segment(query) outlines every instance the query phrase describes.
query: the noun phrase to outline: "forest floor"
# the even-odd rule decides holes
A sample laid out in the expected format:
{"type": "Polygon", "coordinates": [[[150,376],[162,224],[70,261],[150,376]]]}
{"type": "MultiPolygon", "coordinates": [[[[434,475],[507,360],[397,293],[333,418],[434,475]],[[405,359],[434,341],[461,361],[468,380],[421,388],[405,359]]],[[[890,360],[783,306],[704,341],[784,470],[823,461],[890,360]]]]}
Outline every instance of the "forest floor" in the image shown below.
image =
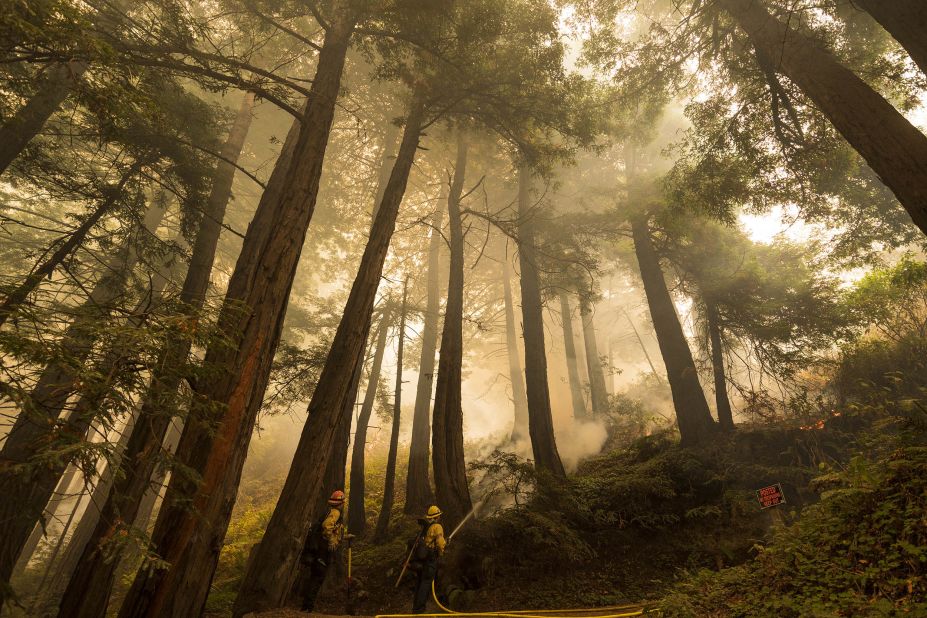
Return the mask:
{"type": "MultiPolygon", "coordinates": [[[[437,590],[441,603],[457,612],[497,612],[557,608],[590,608],[657,601],[666,616],[781,615],[891,615],[881,608],[909,608],[927,582],[925,575],[927,535],[926,497],[908,489],[927,484],[927,450],[923,430],[909,437],[896,421],[879,417],[878,424],[849,413],[810,429],[784,425],[743,427],[700,449],[682,449],[671,435],[653,435],[587,460],[565,483],[533,478],[530,466],[511,463],[496,470],[502,486],[516,481],[533,483],[535,490],[527,503],[503,508],[466,525],[452,542],[440,571],[437,590]],[[787,504],[763,510],[757,502],[756,490],[775,483],[782,485],[787,504]],[[843,540],[859,534],[855,557],[836,574],[827,565],[849,561],[843,540]],[[851,614],[833,610],[845,606],[871,609],[851,614]],[[745,578],[754,581],[750,591],[740,584],[745,578]],[[791,604],[803,609],[797,613],[786,610],[791,604]],[[866,587],[873,577],[881,583],[866,587]]],[[[402,614],[410,611],[414,576],[407,575],[399,588],[395,584],[409,541],[418,530],[414,519],[396,515],[389,540],[383,544],[355,543],[352,572],[360,591],[353,602],[356,616],[402,614]]],[[[343,575],[331,575],[318,600],[316,608],[326,616],[341,616],[347,611],[343,575]]],[[[260,615],[264,618],[306,616],[298,611],[284,610],[260,615]]]]}
{"type": "MultiPolygon", "coordinates": [[[[683,449],[667,434],[641,439],[629,448],[615,449],[586,461],[565,485],[527,477],[521,480],[537,484],[537,491],[528,504],[506,508],[467,525],[450,545],[437,586],[442,603],[459,612],[598,607],[658,600],[689,570],[726,568],[752,559],[757,545],[766,542],[774,528],[795,520],[801,507],[818,500],[810,485],[822,461],[843,456],[846,434],[838,428],[807,432],[796,428],[745,427],[705,449],[683,449]],[[789,502],[777,510],[760,510],[755,491],[772,483],[782,483],[789,502]]],[[[394,587],[408,543],[418,529],[412,518],[398,518],[389,541],[379,545],[357,543],[353,553],[354,576],[363,588],[354,605],[358,614],[368,615],[409,612],[414,576],[407,576],[401,587],[394,587]]],[[[317,607],[332,615],[344,613],[345,599],[341,583],[330,581],[320,596],[317,607]]],[[[498,471],[500,484],[511,484],[513,477],[531,473],[514,464],[498,471]]]]}

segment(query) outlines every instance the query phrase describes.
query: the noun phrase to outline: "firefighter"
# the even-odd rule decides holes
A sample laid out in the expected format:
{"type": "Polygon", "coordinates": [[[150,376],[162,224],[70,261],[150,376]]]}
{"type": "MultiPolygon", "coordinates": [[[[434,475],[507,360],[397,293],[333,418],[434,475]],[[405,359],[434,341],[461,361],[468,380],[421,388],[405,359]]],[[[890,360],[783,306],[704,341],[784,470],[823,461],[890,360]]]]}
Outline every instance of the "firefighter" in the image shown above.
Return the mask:
{"type": "Polygon", "coordinates": [[[301,556],[300,585],[302,600],[302,610],[308,612],[313,610],[317,596],[325,580],[330,566],[337,561],[339,545],[345,537],[343,518],[345,495],[343,491],[335,490],[328,500],[328,511],[310,530],[301,556]]]}
{"type": "Polygon", "coordinates": [[[438,559],[444,554],[447,543],[440,520],[442,513],[438,507],[433,505],[428,510],[425,517],[421,521],[422,527],[416,552],[416,557],[419,567],[413,602],[413,613],[420,614],[425,613],[427,600],[431,594],[432,584],[436,576],[438,565],[438,559]]]}

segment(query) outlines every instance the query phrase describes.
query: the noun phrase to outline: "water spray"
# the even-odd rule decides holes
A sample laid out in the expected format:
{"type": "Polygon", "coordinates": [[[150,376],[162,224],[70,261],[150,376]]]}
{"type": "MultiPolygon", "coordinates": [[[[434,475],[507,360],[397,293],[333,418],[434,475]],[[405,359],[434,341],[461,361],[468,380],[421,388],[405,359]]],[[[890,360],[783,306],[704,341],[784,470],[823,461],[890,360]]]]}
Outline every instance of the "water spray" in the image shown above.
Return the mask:
{"type": "Polygon", "coordinates": [[[484,501],[480,500],[474,506],[471,510],[461,521],[450,534],[447,538],[448,543],[464,525],[469,519],[473,517],[478,509],[479,509],[483,502],[484,501]]]}

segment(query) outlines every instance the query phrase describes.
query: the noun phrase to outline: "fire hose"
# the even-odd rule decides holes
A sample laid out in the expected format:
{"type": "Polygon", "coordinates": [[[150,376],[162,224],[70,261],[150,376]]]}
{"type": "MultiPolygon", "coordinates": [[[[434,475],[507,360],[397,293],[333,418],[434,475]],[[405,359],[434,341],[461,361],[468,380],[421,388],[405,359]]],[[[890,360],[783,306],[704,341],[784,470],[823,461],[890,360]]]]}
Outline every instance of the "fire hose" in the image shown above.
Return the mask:
{"type": "Polygon", "coordinates": [[[438,613],[406,614],[379,614],[374,618],[414,618],[419,615],[431,618],[444,617],[448,615],[487,618],[628,618],[654,612],[654,604],[648,603],[618,605],[590,608],[557,609],[547,610],[511,610],[484,612],[459,612],[451,609],[442,604],[437,596],[434,581],[432,581],[432,596],[435,603],[442,611],[438,613]],[[587,613],[591,616],[582,616],[587,613]]]}

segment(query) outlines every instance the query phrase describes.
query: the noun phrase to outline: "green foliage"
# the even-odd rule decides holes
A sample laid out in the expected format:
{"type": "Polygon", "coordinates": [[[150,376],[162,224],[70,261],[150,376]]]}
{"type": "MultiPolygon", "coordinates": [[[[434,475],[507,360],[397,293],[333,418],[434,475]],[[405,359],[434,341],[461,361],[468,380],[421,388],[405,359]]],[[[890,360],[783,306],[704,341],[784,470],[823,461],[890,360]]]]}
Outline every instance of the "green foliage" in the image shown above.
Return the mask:
{"type": "Polygon", "coordinates": [[[663,530],[684,524],[688,526],[706,524],[709,529],[716,526],[730,530],[756,525],[751,520],[756,514],[753,491],[765,482],[782,482],[795,489],[805,486],[811,473],[808,460],[802,456],[800,448],[791,452],[776,450],[806,437],[794,432],[775,430],[765,434],[766,445],[749,432],[734,436],[729,442],[699,450],[679,448],[667,433],[659,433],[635,442],[630,449],[610,453],[586,462],[580,469],[574,481],[577,502],[589,510],[589,520],[594,527],[613,526],[643,530],[663,530]]]}
{"type": "Polygon", "coordinates": [[[537,474],[532,462],[520,458],[514,453],[495,450],[485,459],[468,463],[468,471],[471,476],[481,475],[478,485],[482,513],[494,505],[503,507],[513,502],[515,506],[522,506],[534,491],[537,484],[537,474]]]}
{"type": "MultiPolygon", "coordinates": [[[[706,358],[710,356],[709,317],[714,321],[727,359],[746,359],[747,369],[770,374],[781,380],[793,378],[795,374],[821,358],[837,342],[850,336],[848,312],[842,304],[839,279],[828,273],[820,248],[813,244],[801,244],[780,239],[768,244],[751,241],[742,230],[708,220],[676,216],[664,226],[666,244],[664,251],[672,261],[683,288],[695,299],[699,315],[697,323],[698,342],[706,358]]],[[[727,379],[733,382],[735,372],[727,369],[727,379]]]]}
{"type": "Polygon", "coordinates": [[[821,502],[805,509],[799,522],[778,531],[770,544],[757,547],[758,555],[753,562],[717,573],[702,571],[687,578],[667,597],[662,609],[666,616],[859,616],[920,615],[927,610],[927,518],[927,448],[914,446],[899,449],[878,460],[856,457],[845,471],[829,474],[826,482],[837,487],[823,493],[821,502]]]}
{"type": "Polygon", "coordinates": [[[885,399],[922,398],[927,384],[927,372],[925,338],[927,331],[927,265],[906,254],[895,266],[872,271],[857,283],[844,300],[847,310],[861,331],[860,336],[843,346],[833,374],[832,385],[839,400],[868,404],[885,399]]]}
{"type": "Polygon", "coordinates": [[[272,502],[239,507],[236,517],[232,519],[223,545],[216,576],[212,585],[206,608],[206,612],[230,612],[252,548],[260,539],[273,511],[272,502]]]}

